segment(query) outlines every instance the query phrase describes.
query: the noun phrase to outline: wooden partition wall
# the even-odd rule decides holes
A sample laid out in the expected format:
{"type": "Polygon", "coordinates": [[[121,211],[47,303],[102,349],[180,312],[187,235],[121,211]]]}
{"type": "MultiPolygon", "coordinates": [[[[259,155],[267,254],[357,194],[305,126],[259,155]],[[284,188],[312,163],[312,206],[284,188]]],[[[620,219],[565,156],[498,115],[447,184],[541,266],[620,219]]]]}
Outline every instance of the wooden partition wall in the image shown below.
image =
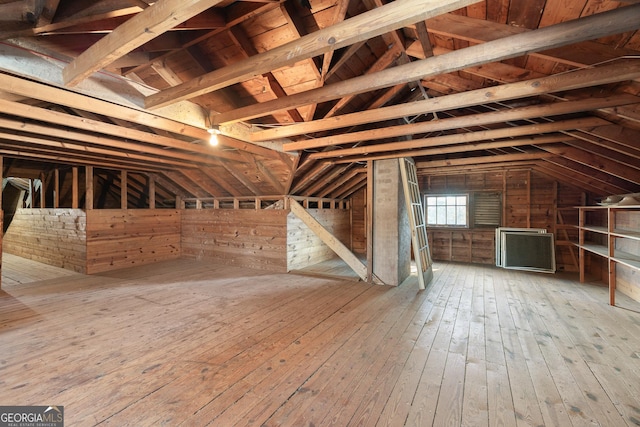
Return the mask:
{"type": "Polygon", "coordinates": [[[181,228],[180,211],[168,209],[135,209],[129,210],[113,209],[87,210],[86,241],[86,273],[91,274],[178,258],[181,256],[181,244],[180,240],[181,228]]]}
{"type": "Polygon", "coordinates": [[[67,208],[49,209],[21,208],[17,209],[9,227],[4,236],[3,248],[5,252],[36,261],[86,274],[86,214],[84,210],[67,208]]]}
{"type": "Polygon", "coordinates": [[[180,257],[180,213],[176,210],[88,210],[59,208],[55,209],[27,209],[18,209],[4,237],[4,251],[29,259],[87,274],[91,274],[180,257]]]}
{"type": "MultiPolygon", "coordinates": [[[[310,265],[332,258],[336,255],[307,227],[287,209],[188,209],[182,211],[182,256],[200,259],[207,259],[236,266],[278,272],[284,272],[310,265]]],[[[348,246],[350,229],[349,209],[308,209],[307,211],[340,240],[348,246]]]]}

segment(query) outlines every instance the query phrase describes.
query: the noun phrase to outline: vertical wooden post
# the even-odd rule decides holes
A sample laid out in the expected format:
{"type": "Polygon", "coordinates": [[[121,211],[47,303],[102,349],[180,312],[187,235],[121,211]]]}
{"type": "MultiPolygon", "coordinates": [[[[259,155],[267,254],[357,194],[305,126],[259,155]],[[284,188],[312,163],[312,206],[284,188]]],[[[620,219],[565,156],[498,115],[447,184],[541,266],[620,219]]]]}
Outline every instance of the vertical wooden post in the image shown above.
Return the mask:
{"type": "Polygon", "coordinates": [[[79,196],[78,191],[79,193],[78,178],[78,167],[73,166],[75,167],[72,167],[72,208],[74,209],[78,209],[79,205],[79,196]]]}
{"type": "Polygon", "coordinates": [[[94,208],[94,189],[93,170],[93,166],[85,166],[85,179],[86,183],[85,198],[85,209],[90,210],[94,208]]]}
{"type": "Polygon", "coordinates": [[[182,197],[178,195],[176,195],[175,204],[175,208],[178,209],[184,209],[182,197]]]}
{"type": "Polygon", "coordinates": [[[33,209],[34,207],[35,202],[34,201],[35,190],[34,185],[34,181],[33,179],[29,179],[29,193],[30,209],[33,209]]]}
{"type": "Polygon", "coordinates": [[[373,188],[374,182],[373,161],[369,160],[367,164],[366,208],[365,213],[366,241],[367,274],[367,283],[373,283],[373,195],[374,197],[373,188]]]}
{"type": "MultiPolygon", "coordinates": [[[[3,181],[4,179],[4,172],[3,159],[4,157],[0,155],[0,181],[3,181]]],[[[2,195],[4,188],[4,186],[3,185],[1,189],[0,187],[0,214],[2,211],[2,195]]]]}
{"type": "Polygon", "coordinates": [[[501,226],[505,227],[511,225],[506,222],[507,216],[507,175],[508,171],[503,171],[503,181],[502,204],[502,211],[501,226]]]}
{"type": "Polygon", "coordinates": [[[59,195],[60,188],[60,184],[59,180],[60,180],[59,170],[57,167],[54,171],[54,184],[53,203],[53,207],[55,208],[59,208],[59,204],[60,200],[59,195]]]}
{"type": "MultiPolygon", "coordinates": [[[[4,187],[0,185],[0,230],[3,230],[4,226],[3,224],[4,216],[2,206],[2,195],[4,187]]],[[[3,233],[0,233],[0,290],[2,287],[1,275],[2,265],[2,241],[3,233]]],[[[0,182],[2,182],[4,178],[3,156],[0,156],[0,182]]]]}
{"type": "Polygon", "coordinates": [[[527,210],[526,227],[529,228],[531,227],[531,209],[532,211],[531,202],[531,169],[527,170],[527,210]]]}
{"type": "Polygon", "coordinates": [[[607,232],[608,258],[607,256],[608,271],[609,304],[615,307],[616,277],[616,263],[612,259],[615,255],[615,238],[612,233],[614,233],[616,228],[615,219],[615,215],[614,208],[610,207],[607,210],[607,232]]]}
{"type": "Polygon", "coordinates": [[[45,191],[46,187],[45,182],[45,176],[44,172],[41,172],[39,176],[40,176],[41,185],[40,198],[40,208],[45,208],[46,206],[46,196],[45,191]]]}
{"type": "Polygon", "coordinates": [[[121,172],[121,209],[127,209],[128,207],[128,180],[127,171],[123,170],[121,172]]]}
{"type": "Polygon", "coordinates": [[[155,187],[155,181],[153,177],[152,176],[148,176],[149,197],[149,209],[155,209],[155,192],[156,194],[155,187]]]}

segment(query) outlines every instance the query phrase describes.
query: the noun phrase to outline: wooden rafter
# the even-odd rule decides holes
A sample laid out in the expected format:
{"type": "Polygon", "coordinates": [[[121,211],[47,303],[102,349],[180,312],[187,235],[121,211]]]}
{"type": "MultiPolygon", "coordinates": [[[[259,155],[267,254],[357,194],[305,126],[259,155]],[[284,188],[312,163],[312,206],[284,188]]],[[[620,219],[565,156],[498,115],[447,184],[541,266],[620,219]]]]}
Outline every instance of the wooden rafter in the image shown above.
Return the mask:
{"type": "Polygon", "coordinates": [[[495,111],[437,120],[394,126],[389,126],[377,129],[361,131],[285,144],[285,150],[294,150],[325,147],[362,141],[428,133],[433,132],[479,126],[497,123],[502,123],[539,117],[560,115],[581,112],[599,108],[636,103],[640,102],[640,98],[631,95],[602,98],[590,98],[585,100],[561,102],[495,111]]]}
{"type": "Polygon", "coordinates": [[[93,73],[107,66],[115,60],[177,25],[213,6],[222,0],[193,0],[187,2],[183,0],[159,0],[152,6],[147,8],[124,23],[84,52],[63,69],[63,78],[66,85],[74,86],[93,73]]]}
{"type": "Polygon", "coordinates": [[[245,80],[257,74],[289,65],[304,59],[315,57],[328,51],[333,50],[380,35],[418,21],[463,7],[478,0],[448,0],[444,1],[426,0],[399,0],[346,20],[330,27],[318,31],[259,55],[200,77],[195,81],[187,82],[182,85],[148,96],[145,104],[149,108],[156,108],[217,90],[245,80]]]}
{"type": "Polygon", "coordinates": [[[352,94],[366,92],[452,71],[461,70],[467,67],[516,57],[528,53],[557,47],[618,33],[637,29],[640,25],[640,5],[630,6],[524,33],[454,51],[446,55],[440,55],[413,62],[376,73],[371,76],[362,76],[276,100],[241,108],[231,112],[221,114],[215,117],[215,123],[224,123],[251,119],[275,112],[308,104],[333,100],[352,94]]]}

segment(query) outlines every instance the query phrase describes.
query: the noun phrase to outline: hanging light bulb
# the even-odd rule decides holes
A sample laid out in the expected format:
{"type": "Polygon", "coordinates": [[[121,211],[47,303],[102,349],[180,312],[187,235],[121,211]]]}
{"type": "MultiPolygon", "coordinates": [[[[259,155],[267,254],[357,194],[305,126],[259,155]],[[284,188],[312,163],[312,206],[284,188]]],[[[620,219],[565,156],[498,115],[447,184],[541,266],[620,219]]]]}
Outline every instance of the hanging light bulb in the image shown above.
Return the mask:
{"type": "Polygon", "coordinates": [[[209,135],[210,133],[209,144],[212,146],[217,146],[219,142],[218,140],[218,136],[220,133],[219,129],[215,126],[213,127],[208,129],[209,135]]]}

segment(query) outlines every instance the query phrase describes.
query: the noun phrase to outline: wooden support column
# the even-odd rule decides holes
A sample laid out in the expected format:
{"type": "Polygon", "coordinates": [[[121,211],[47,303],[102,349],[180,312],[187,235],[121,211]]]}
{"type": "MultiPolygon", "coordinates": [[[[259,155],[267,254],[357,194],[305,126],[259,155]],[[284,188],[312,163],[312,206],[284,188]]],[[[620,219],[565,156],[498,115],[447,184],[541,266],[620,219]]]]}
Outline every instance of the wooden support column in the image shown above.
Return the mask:
{"type": "Polygon", "coordinates": [[[531,227],[531,213],[532,209],[531,202],[531,170],[527,170],[527,180],[526,184],[527,198],[527,210],[526,227],[529,228],[531,227]]]}
{"type": "Polygon", "coordinates": [[[30,205],[29,208],[32,209],[34,208],[34,198],[35,194],[34,181],[33,179],[29,179],[29,201],[30,205]]]}
{"type": "MultiPolygon", "coordinates": [[[[4,189],[3,185],[0,189],[0,229],[4,228],[3,222],[4,220],[4,213],[2,207],[2,194],[4,189]]],[[[2,287],[1,275],[2,269],[2,243],[3,233],[0,233],[0,290],[2,287]]],[[[3,181],[4,177],[4,173],[3,156],[0,156],[0,181],[3,181]]]]}
{"type": "Polygon", "coordinates": [[[373,162],[373,253],[373,274],[386,284],[394,286],[400,285],[410,274],[411,264],[411,230],[405,201],[399,164],[396,158],[387,160],[377,160],[373,162]]]}
{"type": "Polygon", "coordinates": [[[123,170],[121,172],[121,209],[127,209],[128,207],[128,182],[127,184],[128,178],[127,171],[123,170]]]}
{"type": "Polygon", "coordinates": [[[148,179],[149,202],[149,209],[155,209],[155,198],[156,194],[155,187],[155,181],[152,176],[149,176],[148,179]]]}
{"type": "Polygon", "coordinates": [[[60,187],[60,177],[59,170],[57,167],[54,171],[54,187],[53,192],[54,190],[53,197],[53,207],[55,208],[59,208],[60,199],[59,195],[60,187]]]}
{"type": "Polygon", "coordinates": [[[367,177],[365,217],[366,237],[366,247],[367,269],[367,282],[372,284],[373,274],[373,189],[374,184],[373,161],[367,161],[367,177]]]}
{"type": "Polygon", "coordinates": [[[45,181],[45,175],[42,171],[39,175],[41,184],[40,195],[40,208],[45,208],[46,206],[46,196],[45,192],[46,188],[45,181]]]}
{"type": "Polygon", "coordinates": [[[74,209],[78,209],[79,205],[78,174],[78,167],[72,167],[72,208],[74,209]]]}
{"type": "Polygon", "coordinates": [[[94,208],[94,187],[93,170],[93,166],[85,166],[85,180],[86,184],[85,195],[85,209],[90,210],[94,208]]]}

